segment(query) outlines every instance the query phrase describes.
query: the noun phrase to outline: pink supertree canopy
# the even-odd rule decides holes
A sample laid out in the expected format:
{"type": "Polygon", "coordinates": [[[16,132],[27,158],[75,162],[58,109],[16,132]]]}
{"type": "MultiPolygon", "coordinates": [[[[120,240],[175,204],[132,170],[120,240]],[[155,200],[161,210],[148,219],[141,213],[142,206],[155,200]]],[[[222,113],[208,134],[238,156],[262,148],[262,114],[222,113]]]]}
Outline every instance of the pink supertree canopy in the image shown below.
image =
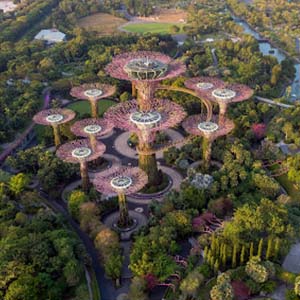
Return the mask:
{"type": "Polygon", "coordinates": [[[75,118],[75,112],[69,109],[66,109],[56,108],[54,109],[49,109],[38,112],[33,118],[33,121],[38,124],[45,125],[49,125],[53,126],[54,125],[58,125],[69,122],[70,121],[75,118]]]}
{"type": "Polygon", "coordinates": [[[181,122],[185,118],[186,114],[183,108],[179,105],[169,100],[163,99],[152,99],[149,111],[143,112],[139,111],[138,104],[136,100],[125,102],[112,107],[105,113],[105,117],[111,122],[113,123],[115,127],[125,130],[137,133],[139,135],[143,132],[153,133],[159,131],[169,128],[173,127],[181,122]]]}
{"type": "Polygon", "coordinates": [[[60,159],[69,163],[76,163],[92,161],[98,158],[103,155],[106,149],[106,147],[103,143],[99,142],[97,144],[95,148],[93,147],[88,139],[79,139],[81,140],[72,141],[62,145],[59,147],[56,153],[57,155],[60,159]]]}
{"type": "Polygon", "coordinates": [[[122,194],[129,195],[135,193],[139,191],[147,184],[148,180],[147,174],[138,167],[117,167],[115,168],[111,168],[103,172],[97,174],[93,182],[96,189],[100,192],[106,195],[113,195],[122,194]]]}
{"type": "Polygon", "coordinates": [[[170,78],[176,77],[180,75],[186,71],[186,67],[184,63],[177,60],[173,60],[168,56],[158,52],[144,51],[139,51],[135,52],[124,53],[119,55],[113,58],[112,62],[105,68],[106,72],[112,77],[123,80],[134,81],[143,81],[154,82],[159,81],[170,78]]]}
{"type": "Polygon", "coordinates": [[[109,97],[113,95],[116,91],[116,88],[113,86],[108,84],[94,83],[87,83],[89,84],[85,84],[75,87],[73,87],[70,92],[71,96],[78,99],[87,100],[94,100],[94,101],[109,97]]]}
{"type": "Polygon", "coordinates": [[[224,136],[230,133],[234,128],[234,124],[231,120],[226,118],[222,123],[219,122],[219,118],[217,115],[213,115],[211,120],[208,123],[206,120],[206,116],[200,115],[192,115],[185,120],[182,124],[183,128],[190,134],[193,135],[202,136],[211,140],[213,140],[219,137],[224,136]]]}
{"type": "Polygon", "coordinates": [[[103,136],[107,134],[112,131],[113,128],[113,124],[107,119],[90,118],[86,119],[80,120],[76,122],[71,126],[71,130],[76,136],[85,137],[90,137],[90,135],[93,135],[97,137],[103,136]]]}
{"type": "Polygon", "coordinates": [[[225,83],[224,81],[218,78],[214,77],[211,77],[201,76],[199,77],[191,78],[185,81],[184,83],[186,87],[190,89],[195,91],[200,98],[205,98],[205,99],[210,96],[213,90],[219,88],[224,88],[226,84],[225,83]]]}
{"type": "Polygon", "coordinates": [[[234,84],[227,83],[218,78],[212,77],[207,77],[201,76],[203,77],[199,77],[188,79],[185,83],[186,87],[196,91],[198,96],[205,99],[221,104],[227,103],[240,102],[247,100],[253,96],[253,90],[247,86],[242,84],[232,83],[234,84]]]}

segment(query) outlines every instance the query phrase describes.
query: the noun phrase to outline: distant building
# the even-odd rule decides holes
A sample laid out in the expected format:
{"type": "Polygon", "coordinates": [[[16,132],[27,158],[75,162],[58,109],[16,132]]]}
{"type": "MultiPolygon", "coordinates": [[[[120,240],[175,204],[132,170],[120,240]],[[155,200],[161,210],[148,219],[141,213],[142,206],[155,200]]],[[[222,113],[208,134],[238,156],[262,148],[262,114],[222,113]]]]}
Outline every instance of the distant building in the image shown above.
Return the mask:
{"type": "Polygon", "coordinates": [[[66,35],[56,29],[43,29],[36,35],[34,39],[39,40],[45,41],[48,44],[50,44],[62,42],[66,40],[66,35]]]}
{"type": "Polygon", "coordinates": [[[300,53],[300,37],[297,37],[296,40],[296,50],[299,55],[300,53]]]}

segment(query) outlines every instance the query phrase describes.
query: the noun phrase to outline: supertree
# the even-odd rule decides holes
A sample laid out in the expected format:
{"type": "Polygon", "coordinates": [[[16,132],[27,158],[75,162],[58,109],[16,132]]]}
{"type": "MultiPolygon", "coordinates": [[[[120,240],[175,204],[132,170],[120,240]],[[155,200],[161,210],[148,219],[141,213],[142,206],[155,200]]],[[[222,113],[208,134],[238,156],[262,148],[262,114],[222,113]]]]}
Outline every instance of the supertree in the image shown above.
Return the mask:
{"type": "Polygon", "coordinates": [[[206,121],[205,116],[201,115],[194,115],[187,118],[182,124],[184,128],[189,134],[203,137],[203,148],[204,166],[206,170],[209,168],[211,157],[211,150],[213,141],[219,137],[224,136],[231,132],[234,128],[234,124],[232,120],[226,119],[220,124],[218,121],[218,115],[213,115],[211,121],[206,121]]]}
{"type": "Polygon", "coordinates": [[[147,111],[141,111],[139,107],[138,101],[134,100],[122,103],[112,107],[105,113],[105,117],[118,128],[136,133],[139,139],[139,143],[137,148],[139,155],[139,167],[147,173],[149,181],[148,180],[149,185],[155,185],[159,183],[161,179],[159,175],[155,154],[155,151],[153,151],[151,143],[154,141],[156,132],[172,127],[180,123],[185,118],[186,114],[183,108],[179,105],[171,101],[163,99],[159,99],[153,98],[150,103],[147,111]]]}
{"type": "Polygon", "coordinates": [[[186,66],[181,61],[173,60],[168,56],[158,52],[144,51],[138,51],[136,52],[124,53],[113,58],[112,62],[106,67],[106,72],[111,76],[118,79],[131,81],[133,84],[133,91],[137,90],[137,98],[140,110],[144,111],[148,111],[149,104],[154,97],[155,90],[158,83],[163,80],[173,78],[178,76],[185,72],[186,66]]]}
{"type": "Polygon", "coordinates": [[[87,100],[90,102],[91,110],[91,114],[92,118],[97,118],[98,116],[98,106],[97,102],[101,99],[103,99],[111,96],[115,93],[116,89],[114,86],[106,84],[96,83],[91,83],[89,84],[85,84],[75,87],[72,88],[70,92],[71,96],[78,99],[87,100]]]}
{"type": "Polygon", "coordinates": [[[82,187],[84,191],[88,191],[90,183],[89,179],[87,163],[96,159],[103,155],[106,149],[105,145],[98,141],[94,148],[88,139],[79,139],[81,140],[72,141],[62,145],[59,147],[56,153],[59,158],[64,161],[70,163],[80,163],[80,170],[82,181],[82,187]]]}
{"type": "MultiPolygon", "coordinates": [[[[163,114],[157,111],[159,106],[159,100],[154,98],[154,94],[159,82],[163,80],[179,76],[186,70],[184,63],[172,59],[168,56],[157,52],[145,51],[140,51],[136,52],[126,53],[114,57],[111,63],[106,68],[106,72],[111,76],[123,80],[131,81],[133,85],[133,92],[137,91],[137,101],[133,102],[133,108],[131,104],[120,105],[117,109],[112,108],[107,116],[117,127],[137,133],[139,138],[139,165],[147,174],[149,178],[149,185],[154,185],[159,183],[161,179],[158,170],[155,155],[152,150],[150,154],[151,144],[155,137],[155,132],[176,125],[183,119],[184,111],[177,105],[168,104],[168,110],[163,114]],[[172,113],[172,108],[178,112],[178,116],[172,113]],[[115,112],[118,116],[117,120],[113,115],[115,112]],[[172,115],[173,121],[166,115],[172,115]],[[128,117],[124,118],[124,112],[128,117]]],[[[162,107],[159,110],[163,112],[162,107]]],[[[162,100],[163,102],[168,100],[162,100]]]]}
{"type": "Polygon", "coordinates": [[[241,102],[247,100],[252,97],[253,93],[252,89],[245,85],[233,83],[234,84],[227,83],[217,78],[211,77],[198,77],[187,80],[185,83],[186,87],[195,90],[200,98],[208,100],[218,104],[219,106],[219,123],[226,122],[226,114],[228,106],[231,103],[241,102]]]}
{"type": "Polygon", "coordinates": [[[75,117],[75,112],[69,109],[65,109],[58,108],[54,109],[50,109],[41,111],[38,113],[33,117],[33,121],[38,124],[48,126],[52,126],[53,129],[55,146],[59,146],[61,143],[61,141],[59,129],[59,125],[66,123],[74,119],[75,117]]]}
{"type": "Polygon", "coordinates": [[[109,120],[105,119],[104,119],[88,118],[90,119],[86,119],[80,120],[76,122],[71,126],[71,130],[74,134],[75,135],[80,137],[89,138],[92,148],[95,149],[97,145],[97,137],[99,137],[103,136],[112,131],[113,127],[113,125],[109,120]]]}
{"type": "Polygon", "coordinates": [[[93,181],[95,188],[100,192],[106,195],[118,195],[119,207],[119,217],[118,226],[122,228],[127,228],[131,226],[131,221],[128,213],[128,209],[126,201],[126,195],[130,195],[139,191],[147,184],[148,178],[145,172],[137,167],[120,167],[116,168],[112,168],[100,173],[98,173],[93,181]]]}

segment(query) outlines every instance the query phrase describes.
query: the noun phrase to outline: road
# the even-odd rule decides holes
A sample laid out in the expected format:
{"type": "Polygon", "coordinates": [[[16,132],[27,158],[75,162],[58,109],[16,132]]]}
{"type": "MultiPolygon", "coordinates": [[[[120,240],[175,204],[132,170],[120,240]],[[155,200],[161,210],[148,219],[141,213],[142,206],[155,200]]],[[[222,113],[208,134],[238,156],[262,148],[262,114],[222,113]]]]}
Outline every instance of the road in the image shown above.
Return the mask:
{"type": "Polygon", "coordinates": [[[57,201],[49,198],[47,194],[43,192],[39,192],[40,196],[43,198],[47,205],[51,207],[54,211],[62,214],[73,229],[77,234],[83,243],[86,249],[92,260],[92,268],[94,269],[98,285],[100,289],[101,300],[114,300],[116,297],[116,291],[111,280],[107,279],[105,276],[104,268],[100,265],[98,253],[94,246],[93,242],[86,233],[81,230],[78,224],[72,218],[69,214],[67,208],[66,204],[61,201],[57,201]]]}

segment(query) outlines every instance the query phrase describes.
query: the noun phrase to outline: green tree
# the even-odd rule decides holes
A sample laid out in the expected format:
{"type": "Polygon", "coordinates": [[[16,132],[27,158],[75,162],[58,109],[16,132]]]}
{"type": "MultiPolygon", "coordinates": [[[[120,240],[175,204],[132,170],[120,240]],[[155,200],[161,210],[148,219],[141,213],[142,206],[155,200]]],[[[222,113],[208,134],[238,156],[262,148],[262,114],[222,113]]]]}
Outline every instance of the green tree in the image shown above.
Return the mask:
{"type": "Polygon", "coordinates": [[[78,220],[79,218],[80,206],[84,203],[88,201],[88,196],[83,192],[79,190],[73,190],[68,199],[68,209],[70,213],[74,218],[78,220]]]}
{"type": "Polygon", "coordinates": [[[11,191],[15,196],[19,196],[25,189],[28,184],[29,184],[29,180],[28,176],[22,173],[20,173],[16,175],[11,177],[9,183],[9,188],[11,191]]]}

